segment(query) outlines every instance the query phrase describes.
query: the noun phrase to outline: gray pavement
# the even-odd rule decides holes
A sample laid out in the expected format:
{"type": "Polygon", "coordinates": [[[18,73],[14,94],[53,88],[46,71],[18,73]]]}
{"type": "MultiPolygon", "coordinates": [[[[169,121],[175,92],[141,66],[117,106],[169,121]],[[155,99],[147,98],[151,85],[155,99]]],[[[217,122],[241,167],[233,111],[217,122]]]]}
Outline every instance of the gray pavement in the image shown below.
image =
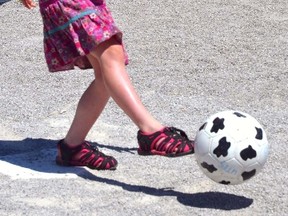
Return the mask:
{"type": "Polygon", "coordinates": [[[208,0],[189,0],[125,1],[116,0],[108,2],[117,23],[124,33],[124,39],[130,58],[130,63],[127,69],[136,88],[148,109],[164,124],[182,128],[192,139],[203,121],[212,114],[227,109],[236,109],[251,114],[265,127],[271,147],[269,158],[262,172],[246,183],[235,186],[225,186],[214,183],[202,174],[196,163],[193,155],[180,158],[148,157],[141,157],[136,154],[137,143],[136,138],[137,129],[112,100],[89,135],[88,140],[99,142],[101,150],[116,157],[120,163],[116,171],[94,171],[78,167],[63,168],[55,165],[56,142],[64,136],[72,119],[79,97],[93,78],[92,71],[77,70],[52,74],[47,72],[43,54],[41,18],[37,9],[30,11],[19,5],[16,0],[0,5],[0,48],[1,93],[0,122],[0,215],[116,215],[166,215],[287,215],[288,209],[288,171],[287,148],[288,54],[288,4],[286,0],[273,1],[245,0],[216,1],[208,0]]]}

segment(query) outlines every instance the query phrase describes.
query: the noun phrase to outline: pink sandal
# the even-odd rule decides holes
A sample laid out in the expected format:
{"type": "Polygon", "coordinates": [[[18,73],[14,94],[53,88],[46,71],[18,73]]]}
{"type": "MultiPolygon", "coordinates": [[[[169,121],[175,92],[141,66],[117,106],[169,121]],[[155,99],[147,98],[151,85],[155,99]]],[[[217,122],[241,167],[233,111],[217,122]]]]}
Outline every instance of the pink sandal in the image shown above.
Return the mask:
{"type": "Polygon", "coordinates": [[[172,127],[166,127],[152,134],[146,134],[139,130],[137,137],[139,146],[138,151],[138,155],[160,155],[170,157],[184,156],[185,155],[194,153],[194,141],[189,140],[185,132],[179,129],[172,127]]]}
{"type": "Polygon", "coordinates": [[[72,148],[68,146],[67,145],[64,141],[65,140],[60,140],[57,145],[58,150],[58,154],[56,158],[56,162],[58,165],[67,166],[86,166],[92,169],[103,170],[115,170],[117,166],[117,160],[111,156],[108,156],[103,153],[99,151],[97,147],[85,141],[80,145],[76,147],[72,148]]]}

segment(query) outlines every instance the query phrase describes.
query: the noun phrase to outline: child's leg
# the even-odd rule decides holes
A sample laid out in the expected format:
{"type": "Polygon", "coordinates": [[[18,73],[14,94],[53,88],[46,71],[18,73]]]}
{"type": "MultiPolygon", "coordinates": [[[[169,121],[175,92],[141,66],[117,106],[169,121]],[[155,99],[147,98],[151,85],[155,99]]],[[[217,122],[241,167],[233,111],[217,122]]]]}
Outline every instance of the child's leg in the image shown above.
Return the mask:
{"type": "MultiPolygon", "coordinates": [[[[147,111],[133,87],[125,68],[124,61],[124,55],[122,47],[116,39],[113,38],[101,44],[87,56],[95,71],[96,78],[84,93],[77,108],[76,114],[70,129],[65,139],[65,143],[75,146],[83,142],[87,134],[103,110],[108,100],[110,95],[124,112],[130,117],[140,130],[138,132],[139,154],[155,154],[169,156],[179,156],[193,153],[194,149],[192,140],[191,142],[184,132],[178,129],[165,127],[160,123],[147,111]]],[[[117,162],[113,157],[97,155],[89,158],[90,167],[104,169],[113,169],[117,166],[117,162]],[[93,163],[97,158],[97,164],[93,163]],[[108,165],[106,165],[106,161],[109,161],[108,165]],[[101,163],[104,158],[105,162],[101,163]]],[[[73,163],[71,163],[71,159],[64,160],[61,151],[66,147],[59,143],[58,164],[63,164],[63,161],[69,161],[69,164],[86,164],[82,162],[82,158],[86,158],[87,154],[86,150],[95,151],[89,147],[80,147],[85,150],[73,155],[73,163]]]]}
{"type": "Polygon", "coordinates": [[[97,61],[93,63],[93,67],[95,71],[95,79],[90,85],[84,93],[81,98],[78,105],[74,119],[70,128],[64,140],[60,140],[57,145],[58,152],[56,158],[56,163],[60,165],[71,166],[86,166],[92,169],[105,170],[115,170],[117,166],[117,160],[111,156],[108,156],[98,150],[96,147],[85,141],[85,139],[89,131],[101,113],[107,103],[109,96],[103,81],[99,64],[98,65],[97,61]]]}
{"type": "Polygon", "coordinates": [[[155,154],[167,156],[179,156],[194,153],[194,145],[193,141],[189,140],[185,132],[178,129],[165,127],[152,116],[143,105],[132,84],[126,71],[124,61],[124,53],[121,45],[114,37],[109,40],[102,43],[93,51],[88,56],[91,63],[98,61],[100,65],[105,86],[111,96],[119,106],[131,119],[138,127],[140,129],[137,136],[139,145],[138,153],[144,155],[151,154],[155,154]]]}
{"type": "Polygon", "coordinates": [[[71,126],[65,138],[65,142],[72,146],[76,146],[84,141],[89,131],[101,113],[107,103],[110,96],[104,84],[102,75],[100,67],[98,61],[91,62],[94,69],[95,79],[90,85],[84,93],[79,101],[75,116],[71,126]]]}
{"type": "Polygon", "coordinates": [[[155,119],[151,115],[143,105],[133,86],[132,85],[128,75],[125,68],[123,48],[116,39],[112,38],[112,39],[102,43],[92,52],[88,56],[90,62],[100,62],[100,65],[105,85],[109,93],[122,110],[127,114],[138,127],[141,130],[150,133],[158,131],[164,127],[155,119]]]}

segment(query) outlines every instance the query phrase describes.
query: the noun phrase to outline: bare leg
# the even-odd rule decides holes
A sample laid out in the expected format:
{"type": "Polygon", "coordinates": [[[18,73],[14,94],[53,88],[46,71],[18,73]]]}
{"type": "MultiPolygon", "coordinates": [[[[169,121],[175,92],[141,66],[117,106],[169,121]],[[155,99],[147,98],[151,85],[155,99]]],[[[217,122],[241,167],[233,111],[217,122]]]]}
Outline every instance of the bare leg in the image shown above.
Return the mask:
{"type": "Polygon", "coordinates": [[[152,116],[143,105],[132,84],[126,71],[124,63],[124,55],[122,47],[114,37],[101,44],[87,56],[95,71],[95,79],[84,93],[79,102],[74,119],[70,128],[64,141],[71,146],[76,146],[82,143],[80,151],[75,155],[72,150],[67,150],[66,155],[61,153],[65,153],[65,145],[58,143],[59,152],[57,158],[58,164],[80,165],[84,166],[88,165],[81,160],[87,159],[90,167],[102,169],[115,169],[117,165],[117,161],[112,157],[108,157],[87,146],[85,147],[83,142],[91,128],[103,110],[110,96],[111,96],[121,109],[126,113],[142,132],[137,135],[139,146],[138,153],[143,155],[154,154],[168,156],[180,156],[193,153],[194,151],[193,142],[189,140],[185,133],[175,129],[165,127],[152,116]],[[157,139],[157,143],[153,142],[157,139]]]}
{"type": "Polygon", "coordinates": [[[95,79],[90,85],[84,93],[79,101],[75,116],[71,126],[65,138],[65,142],[72,146],[78,145],[84,141],[89,131],[101,113],[107,103],[110,96],[109,95],[104,84],[102,75],[100,67],[97,60],[90,63],[93,65],[95,75],[95,79]]]}
{"type": "Polygon", "coordinates": [[[124,59],[124,55],[122,46],[113,38],[101,44],[92,52],[88,56],[90,61],[96,61],[100,62],[100,65],[104,82],[107,90],[112,97],[119,106],[132,120],[136,124],[140,130],[150,133],[158,131],[164,127],[155,119],[151,115],[144,106],[131,83],[131,82],[125,68],[124,59]]]}
{"type": "Polygon", "coordinates": [[[101,69],[97,61],[93,61],[92,65],[94,69],[95,75],[95,79],[90,85],[84,93],[79,101],[75,116],[70,128],[64,140],[60,140],[57,145],[58,152],[56,158],[56,162],[58,165],[71,166],[86,166],[92,169],[103,170],[115,170],[118,164],[116,159],[111,156],[107,156],[102,152],[98,151],[97,148],[93,147],[90,143],[84,142],[87,135],[93,125],[103,110],[110,96],[107,91],[102,77],[101,69]]]}

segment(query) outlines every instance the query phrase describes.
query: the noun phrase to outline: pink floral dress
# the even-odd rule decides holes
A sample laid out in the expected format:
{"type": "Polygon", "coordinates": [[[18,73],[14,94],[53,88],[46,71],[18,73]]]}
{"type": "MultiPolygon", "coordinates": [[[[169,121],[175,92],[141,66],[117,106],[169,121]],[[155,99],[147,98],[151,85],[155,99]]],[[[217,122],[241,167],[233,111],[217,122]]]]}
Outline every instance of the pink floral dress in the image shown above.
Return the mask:
{"type": "MultiPolygon", "coordinates": [[[[44,36],[44,49],[46,61],[50,72],[54,72],[74,69],[75,65],[82,69],[92,68],[86,56],[89,52],[102,42],[107,40],[114,36],[115,36],[122,45],[122,32],[117,28],[110,12],[106,5],[105,0],[39,0],[40,12],[43,20],[44,36]]],[[[129,62],[123,46],[123,48],[125,55],[125,65],[129,62]]]]}

